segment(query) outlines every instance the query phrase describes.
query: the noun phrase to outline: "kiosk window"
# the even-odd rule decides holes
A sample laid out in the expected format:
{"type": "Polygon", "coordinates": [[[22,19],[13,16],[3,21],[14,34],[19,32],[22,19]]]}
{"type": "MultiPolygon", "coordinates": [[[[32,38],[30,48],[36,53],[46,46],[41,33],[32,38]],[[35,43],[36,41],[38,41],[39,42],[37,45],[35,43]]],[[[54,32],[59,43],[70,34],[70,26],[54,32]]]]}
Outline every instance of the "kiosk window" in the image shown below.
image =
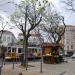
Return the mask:
{"type": "Polygon", "coordinates": [[[21,53],[21,48],[19,48],[18,51],[18,53],[21,53]]]}

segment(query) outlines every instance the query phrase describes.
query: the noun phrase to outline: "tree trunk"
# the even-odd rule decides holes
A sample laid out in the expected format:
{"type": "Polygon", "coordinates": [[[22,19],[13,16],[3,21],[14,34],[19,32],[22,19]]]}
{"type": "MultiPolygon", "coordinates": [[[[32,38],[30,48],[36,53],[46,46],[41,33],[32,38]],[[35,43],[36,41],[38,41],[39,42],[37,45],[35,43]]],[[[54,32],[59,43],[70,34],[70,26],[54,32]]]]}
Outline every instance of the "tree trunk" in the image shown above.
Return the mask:
{"type": "Polygon", "coordinates": [[[23,59],[23,61],[21,63],[22,66],[26,67],[26,71],[27,70],[28,64],[28,37],[24,35],[24,39],[23,48],[23,54],[21,59],[23,59]]]}

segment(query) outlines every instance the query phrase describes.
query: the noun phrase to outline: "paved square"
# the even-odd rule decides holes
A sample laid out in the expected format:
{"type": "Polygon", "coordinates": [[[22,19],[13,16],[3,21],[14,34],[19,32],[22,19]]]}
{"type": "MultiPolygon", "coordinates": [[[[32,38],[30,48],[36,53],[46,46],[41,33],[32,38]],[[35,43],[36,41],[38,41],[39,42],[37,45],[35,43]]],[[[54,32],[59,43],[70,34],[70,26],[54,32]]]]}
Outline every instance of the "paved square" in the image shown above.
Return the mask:
{"type": "Polygon", "coordinates": [[[13,71],[13,64],[4,65],[2,69],[2,74],[0,75],[20,75],[18,74],[22,72],[23,75],[75,75],[75,61],[70,60],[70,61],[67,62],[69,63],[55,64],[43,64],[43,71],[44,72],[40,73],[40,67],[41,63],[39,62],[29,62],[29,66],[27,72],[24,67],[20,66],[20,64],[15,64],[15,67],[13,71]]]}

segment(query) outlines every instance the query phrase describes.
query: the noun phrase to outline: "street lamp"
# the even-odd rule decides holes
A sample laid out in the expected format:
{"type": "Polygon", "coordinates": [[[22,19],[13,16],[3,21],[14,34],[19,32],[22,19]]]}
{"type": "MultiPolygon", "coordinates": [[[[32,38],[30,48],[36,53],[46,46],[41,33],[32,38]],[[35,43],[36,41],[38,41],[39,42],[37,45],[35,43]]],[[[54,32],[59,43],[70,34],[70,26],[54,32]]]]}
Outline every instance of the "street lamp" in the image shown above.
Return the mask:
{"type": "MultiPolygon", "coordinates": [[[[1,75],[1,73],[3,65],[3,58],[1,58],[0,70],[0,75],[1,75]]],[[[3,57],[2,54],[2,46],[0,44],[1,56],[2,57],[3,57]]],[[[1,38],[0,41],[1,43],[1,38]]]]}
{"type": "Polygon", "coordinates": [[[40,73],[42,73],[42,68],[43,56],[43,52],[42,51],[43,51],[41,47],[41,61],[40,73]]]}
{"type": "Polygon", "coordinates": [[[38,38],[40,39],[41,46],[40,44],[41,52],[41,62],[40,69],[40,73],[42,73],[42,69],[43,65],[42,67],[43,63],[43,52],[42,43],[44,43],[44,40],[42,38],[38,38]]]}

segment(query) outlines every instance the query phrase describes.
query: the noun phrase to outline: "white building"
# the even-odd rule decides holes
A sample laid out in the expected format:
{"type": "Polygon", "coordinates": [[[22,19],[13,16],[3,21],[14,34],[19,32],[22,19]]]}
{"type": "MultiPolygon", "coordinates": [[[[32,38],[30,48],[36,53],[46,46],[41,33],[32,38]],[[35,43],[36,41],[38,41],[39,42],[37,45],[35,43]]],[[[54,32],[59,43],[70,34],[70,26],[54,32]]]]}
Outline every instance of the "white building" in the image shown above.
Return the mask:
{"type": "Polygon", "coordinates": [[[64,48],[65,52],[75,52],[75,26],[67,26],[65,31],[64,40],[64,48]]]}
{"type": "MultiPolygon", "coordinates": [[[[43,37],[42,39],[38,33],[31,33],[31,35],[28,40],[30,46],[31,45],[38,45],[42,43],[43,41],[44,43],[43,37]]],[[[21,41],[19,40],[23,39],[23,34],[21,33],[19,33],[18,37],[18,41],[21,41]]]]}
{"type": "Polygon", "coordinates": [[[3,30],[3,34],[1,30],[0,32],[0,37],[2,33],[1,42],[3,43],[0,43],[0,45],[2,45],[6,46],[10,43],[17,43],[17,40],[12,32],[5,30],[3,30]]]}

